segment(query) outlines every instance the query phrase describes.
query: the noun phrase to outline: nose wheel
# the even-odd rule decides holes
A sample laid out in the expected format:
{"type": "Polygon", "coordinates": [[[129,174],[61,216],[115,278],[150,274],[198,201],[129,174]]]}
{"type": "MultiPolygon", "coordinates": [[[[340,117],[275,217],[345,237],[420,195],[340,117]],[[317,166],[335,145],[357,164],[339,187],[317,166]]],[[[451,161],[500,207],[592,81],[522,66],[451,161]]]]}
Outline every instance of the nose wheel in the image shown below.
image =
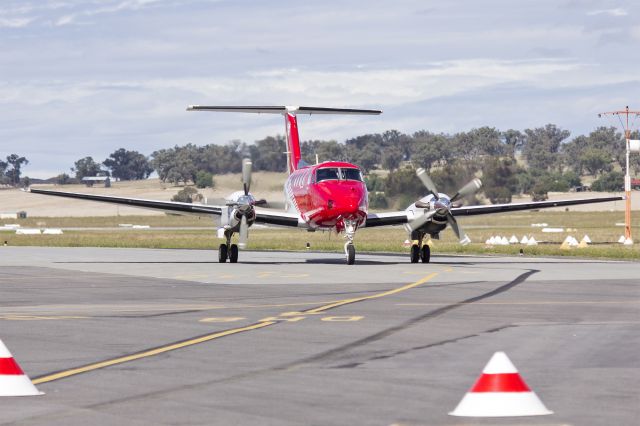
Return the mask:
{"type": "Polygon", "coordinates": [[[355,248],[353,240],[354,240],[355,234],[357,227],[357,221],[345,219],[344,221],[345,231],[345,237],[347,241],[344,247],[347,263],[349,265],[355,264],[355,248]]]}
{"type": "Polygon", "coordinates": [[[345,250],[347,262],[348,265],[351,265],[355,263],[355,248],[353,244],[347,243],[345,246],[345,250]]]}

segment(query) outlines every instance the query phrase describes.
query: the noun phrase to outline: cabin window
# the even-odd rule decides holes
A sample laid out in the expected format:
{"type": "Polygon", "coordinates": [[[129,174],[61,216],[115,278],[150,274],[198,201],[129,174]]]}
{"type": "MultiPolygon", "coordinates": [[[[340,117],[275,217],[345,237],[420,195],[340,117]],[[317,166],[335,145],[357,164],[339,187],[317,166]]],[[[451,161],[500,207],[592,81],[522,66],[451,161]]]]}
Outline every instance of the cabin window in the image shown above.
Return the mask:
{"type": "Polygon", "coordinates": [[[318,169],[316,172],[316,182],[320,182],[326,180],[335,180],[339,179],[339,170],[336,168],[321,168],[323,169],[318,169]]]}
{"type": "Polygon", "coordinates": [[[346,169],[342,169],[342,175],[343,179],[348,180],[352,180],[361,181],[363,180],[359,169],[349,168],[344,168],[346,169]]]}

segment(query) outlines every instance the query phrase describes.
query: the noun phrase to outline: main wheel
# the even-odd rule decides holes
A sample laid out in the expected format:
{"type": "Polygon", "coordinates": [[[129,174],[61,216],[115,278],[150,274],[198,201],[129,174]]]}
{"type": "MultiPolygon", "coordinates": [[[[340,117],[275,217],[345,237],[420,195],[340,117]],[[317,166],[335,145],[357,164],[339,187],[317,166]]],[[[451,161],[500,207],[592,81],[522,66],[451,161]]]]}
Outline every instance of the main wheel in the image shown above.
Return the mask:
{"type": "Polygon", "coordinates": [[[219,249],[219,263],[225,263],[227,259],[228,253],[228,249],[226,244],[220,244],[219,249]]]}
{"type": "Polygon", "coordinates": [[[238,246],[235,244],[230,245],[229,256],[230,263],[237,263],[238,259],[238,246]]]}
{"type": "Polygon", "coordinates": [[[419,245],[413,244],[411,247],[410,257],[411,261],[411,263],[417,263],[419,259],[420,255],[420,250],[418,246],[419,245]]]}
{"type": "Polygon", "coordinates": [[[354,264],[355,260],[355,248],[352,244],[348,244],[350,245],[347,245],[347,264],[351,265],[354,264]]]}
{"type": "Polygon", "coordinates": [[[422,263],[429,263],[430,261],[430,246],[426,244],[424,244],[420,252],[420,256],[422,263]]]}

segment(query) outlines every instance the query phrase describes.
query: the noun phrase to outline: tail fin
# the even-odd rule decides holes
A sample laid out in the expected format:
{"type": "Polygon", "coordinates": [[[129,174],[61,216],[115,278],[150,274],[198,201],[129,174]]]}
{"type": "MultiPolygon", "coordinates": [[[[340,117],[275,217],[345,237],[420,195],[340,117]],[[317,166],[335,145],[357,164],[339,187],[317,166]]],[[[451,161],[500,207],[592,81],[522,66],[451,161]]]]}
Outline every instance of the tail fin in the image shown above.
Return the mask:
{"type": "Polygon", "coordinates": [[[300,167],[301,153],[298,128],[296,115],[289,112],[287,112],[285,116],[285,122],[287,146],[288,172],[290,174],[300,167]]]}
{"type": "Polygon", "coordinates": [[[296,114],[353,114],[378,115],[383,111],[377,110],[353,109],[312,107],[294,106],[206,106],[192,105],[187,108],[188,111],[206,111],[229,112],[260,113],[280,114],[284,115],[287,141],[288,165],[288,172],[291,173],[298,169],[301,158],[300,144],[296,114]]]}

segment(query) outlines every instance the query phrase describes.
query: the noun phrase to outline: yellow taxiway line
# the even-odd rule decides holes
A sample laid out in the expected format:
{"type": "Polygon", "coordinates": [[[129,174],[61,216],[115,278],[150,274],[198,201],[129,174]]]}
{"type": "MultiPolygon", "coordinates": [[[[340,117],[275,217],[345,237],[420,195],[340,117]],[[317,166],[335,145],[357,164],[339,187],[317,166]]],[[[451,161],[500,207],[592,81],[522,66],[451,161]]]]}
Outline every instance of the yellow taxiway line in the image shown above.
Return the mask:
{"type": "MultiPolygon", "coordinates": [[[[70,377],[76,375],[124,363],[158,355],[171,351],[199,344],[220,338],[240,333],[256,330],[273,325],[278,323],[277,317],[270,318],[248,326],[218,332],[147,350],[132,354],[114,358],[54,373],[36,378],[32,382],[36,385],[70,377]]],[[[433,279],[439,273],[435,272],[415,282],[390,290],[367,296],[343,300],[324,305],[313,309],[302,312],[299,314],[311,314],[318,313],[341,306],[358,302],[380,298],[392,295],[417,287],[433,279]]]]}
{"type": "Polygon", "coordinates": [[[224,331],[207,335],[160,347],[137,353],[87,365],[80,367],[67,370],[37,378],[32,381],[35,384],[40,384],[103,368],[148,357],[154,356],[171,351],[202,343],[219,338],[231,335],[254,330],[269,326],[275,324],[275,321],[267,321],[244,327],[224,331]]]}

